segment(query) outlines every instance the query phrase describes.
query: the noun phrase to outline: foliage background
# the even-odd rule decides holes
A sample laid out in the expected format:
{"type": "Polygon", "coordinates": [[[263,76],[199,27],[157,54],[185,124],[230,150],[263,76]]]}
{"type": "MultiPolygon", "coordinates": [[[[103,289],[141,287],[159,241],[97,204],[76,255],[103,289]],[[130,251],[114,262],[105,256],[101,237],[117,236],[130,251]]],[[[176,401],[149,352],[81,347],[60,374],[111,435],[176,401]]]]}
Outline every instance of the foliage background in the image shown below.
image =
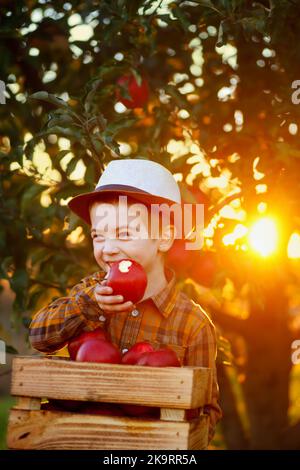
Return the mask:
{"type": "MultiPolygon", "coordinates": [[[[229,448],[300,448],[299,418],[299,373],[291,362],[292,340],[299,338],[299,258],[288,257],[287,248],[291,236],[299,231],[299,148],[298,127],[300,107],[292,102],[293,84],[298,78],[300,4],[291,0],[253,2],[245,0],[144,1],[134,0],[88,1],[4,0],[0,4],[0,78],[6,85],[6,105],[0,105],[0,257],[0,272],[3,302],[0,321],[0,337],[19,352],[30,351],[26,342],[28,324],[33,313],[50,301],[63,295],[80,279],[98,268],[93,259],[88,230],[67,208],[68,197],[93,189],[106,163],[113,158],[147,158],[163,163],[177,176],[186,201],[205,195],[207,223],[205,252],[195,259],[192,273],[181,270],[179,280],[190,295],[206,307],[218,326],[220,337],[218,369],[224,417],[213,446],[229,448]],[[223,236],[233,233],[238,223],[248,227],[260,217],[261,203],[265,204],[263,214],[276,218],[280,234],[276,254],[265,259],[247,248],[246,235],[226,244],[223,236]],[[143,108],[125,109],[116,104],[117,78],[131,71],[138,79],[146,77],[151,94],[143,108]],[[212,282],[206,286],[202,276],[208,251],[214,266],[212,282]],[[224,337],[230,339],[231,351],[224,337]]],[[[9,374],[4,369],[2,394],[6,393],[9,374]]]]}

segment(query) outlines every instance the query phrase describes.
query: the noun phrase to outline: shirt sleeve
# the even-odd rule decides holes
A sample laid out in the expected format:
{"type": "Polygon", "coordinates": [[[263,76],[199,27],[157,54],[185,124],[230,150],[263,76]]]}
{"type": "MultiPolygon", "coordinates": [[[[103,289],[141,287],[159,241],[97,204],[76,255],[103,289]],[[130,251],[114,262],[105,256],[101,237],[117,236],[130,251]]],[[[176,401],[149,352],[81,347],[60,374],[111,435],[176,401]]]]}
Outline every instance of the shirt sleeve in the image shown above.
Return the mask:
{"type": "Polygon", "coordinates": [[[102,312],[96,301],[94,294],[94,289],[97,283],[97,280],[89,281],[82,280],[71,289],[69,296],[59,298],[37,312],[32,319],[29,329],[29,337],[32,347],[42,352],[50,353],[62,348],[70,339],[78,334],[83,330],[92,330],[99,326],[99,317],[102,312]]]}
{"type": "Polygon", "coordinates": [[[203,412],[209,414],[210,418],[209,431],[209,442],[211,441],[214,435],[217,422],[222,418],[222,411],[218,402],[219,396],[219,389],[217,379],[216,366],[217,346],[215,328],[211,321],[209,319],[204,320],[191,342],[187,350],[186,365],[206,367],[212,369],[211,383],[207,395],[207,404],[204,408],[203,412]]]}

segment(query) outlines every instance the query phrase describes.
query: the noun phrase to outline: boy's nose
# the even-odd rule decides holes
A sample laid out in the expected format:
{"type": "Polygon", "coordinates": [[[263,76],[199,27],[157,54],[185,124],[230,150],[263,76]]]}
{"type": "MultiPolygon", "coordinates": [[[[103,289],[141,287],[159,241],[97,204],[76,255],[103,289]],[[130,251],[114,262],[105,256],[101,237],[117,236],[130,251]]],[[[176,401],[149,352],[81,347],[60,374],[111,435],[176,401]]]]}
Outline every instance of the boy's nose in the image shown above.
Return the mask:
{"type": "Polygon", "coordinates": [[[105,254],[114,254],[119,252],[119,250],[116,244],[117,243],[112,240],[109,240],[107,239],[104,244],[102,252],[105,254]]]}

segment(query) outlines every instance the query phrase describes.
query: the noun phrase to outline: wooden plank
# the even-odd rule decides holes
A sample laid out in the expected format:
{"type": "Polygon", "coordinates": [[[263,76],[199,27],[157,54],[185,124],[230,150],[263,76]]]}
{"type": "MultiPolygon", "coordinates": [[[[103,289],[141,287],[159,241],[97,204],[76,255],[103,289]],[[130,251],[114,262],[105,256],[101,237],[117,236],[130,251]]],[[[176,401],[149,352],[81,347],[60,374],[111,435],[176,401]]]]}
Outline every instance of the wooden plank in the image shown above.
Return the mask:
{"type": "Polygon", "coordinates": [[[40,410],[41,408],[41,399],[39,398],[25,397],[17,397],[17,401],[15,405],[14,404],[14,409],[27,410],[40,410]]]}
{"type": "Polygon", "coordinates": [[[83,415],[65,412],[39,411],[11,410],[9,418],[7,444],[9,449],[46,449],[87,450],[142,449],[146,450],[157,449],[188,450],[188,445],[192,445],[193,449],[207,447],[207,423],[200,420],[195,420],[190,423],[184,422],[179,423],[130,418],[90,415],[83,415]]]}
{"type": "Polygon", "coordinates": [[[208,445],[209,421],[209,416],[204,414],[197,419],[190,421],[190,430],[188,442],[188,450],[197,450],[206,449],[208,445]]]}
{"type": "Polygon", "coordinates": [[[160,419],[164,421],[176,421],[178,422],[187,420],[186,415],[186,410],[182,409],[177,409],[161,408],[160,411],[160,419]]]}
{"type": "Polygon", "coordinates": [[[160,411],[160,419],[166,421],[188,421],[199,417],[202,412],[202,408],[190,409],[183,409],[161,408],[160,411]]]}
{"type": "Polygon", "coordinates": [[[122,365],[88,363],[32,357],[15,357],[13,361],[11,394],[19,396],[44,397],[58,399],[94,401],[117,403],[128,403],[171,408],[195,408],[200,407],[207,403],[207,392],[210,379],[210,369],[198,367],[183,367],[179,368],[171,367],[149,367],[122,365]]]}

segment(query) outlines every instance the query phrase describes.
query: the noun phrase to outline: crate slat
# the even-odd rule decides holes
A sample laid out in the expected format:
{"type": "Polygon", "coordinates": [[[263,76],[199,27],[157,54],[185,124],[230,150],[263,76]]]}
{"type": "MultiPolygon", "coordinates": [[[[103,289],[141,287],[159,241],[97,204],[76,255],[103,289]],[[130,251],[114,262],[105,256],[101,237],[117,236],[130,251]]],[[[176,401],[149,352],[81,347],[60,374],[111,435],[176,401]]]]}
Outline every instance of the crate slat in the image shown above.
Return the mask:
{"type": "Polygon", "coordinates": [[[11,395],[29,397],[44,397],[56,399],[95,401],[115,403],[126,403],[173,408],[187,409],[202,407],[209,402],[208,390],[210,390],[210,370],[202,367],[163,367],[165,368],[76,362],[67,360],[56,360],[37,357],[15,357],[13,361],[11,391],[11,395]]]}
{"type": "Polygon", "coordinates": [[[183,450],[192,449],[204,449],[207,445],[207,436],[208,432],[207,417],[203,416],[190,422],[174,422],[116,417],[88,415],[64,412],[18,410],[12,409],[9,416],[7,446],[11,449],[31,449],[102,450],[110,450],[119,449],[123,450],[138,449],[150,450],[157,449],[183,450]]]}
{"type": "Polygon", "coordinates": [[[15,405],[14,404],[14,409],[29,410],[40,410],[41,408],[41,400],[40,398],[22,397],[17,397],[17,401],[15,405]]]}

